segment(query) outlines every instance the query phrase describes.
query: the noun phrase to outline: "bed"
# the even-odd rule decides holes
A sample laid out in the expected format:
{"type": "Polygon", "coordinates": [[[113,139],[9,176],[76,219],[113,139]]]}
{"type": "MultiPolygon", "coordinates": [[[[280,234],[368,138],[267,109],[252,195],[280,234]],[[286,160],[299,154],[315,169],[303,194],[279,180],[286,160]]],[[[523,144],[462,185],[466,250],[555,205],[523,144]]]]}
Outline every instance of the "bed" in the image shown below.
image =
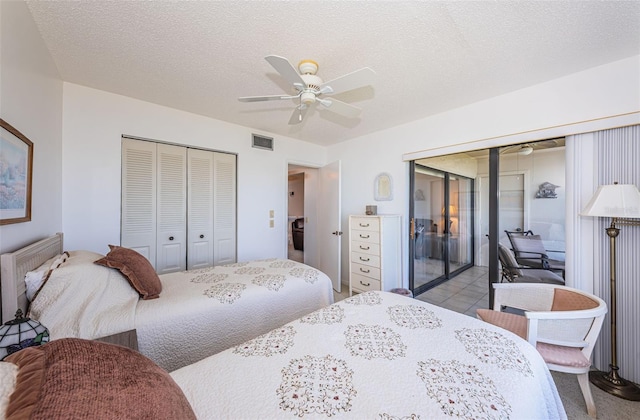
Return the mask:
{"type": "MultiPolygon", "coordinates": [[[[334,302],[331,280],[323,273],[311,267],[291,260],[279,259],[257,260],[183,272],[160,275],[161,291],[158,298],[142,299],[142,293],[134,289],[119,270],[93,263],[105,256],[92,251],[70,251],[64,263],[52,270],[44,285],[30,304],[29,314],[48,328],[52,340],[67,337],[92,339],[135,330],[139,351],[169,372],[243,342],[334,302]]],[[[25,275],[53,256],[63,253],[62,234],[57,234],[12,253],[1,255],[3,320],[12,319],[17,307],[25,311],[29,301],[26,297],[25,275]]]]}
{"type": "MultiPolygon", "coordinates": [[[[138,417],[215,419],[226,418],[302,418],[435,419],[564,419],[566,415],[552,378],[544,362],[532,346],[517,336],[479,320],[403,296],[387,292],[365,292],[318,310],[258,337],[170,373],[156,370],[132,350],[103,343],[60,340],[14,353],[0,367],[10,369],[22,353],[41,353],[53,345],[58,346],[58,360],[51,355],[45,365],[50,366],[49,379],[53,381],[65,372],[58,368],[66,362],[72,371],[80,362],[90,370],[68,379],[74,386],[55,385],[63,395],[46,399],[48,392],[40,392],[41,399],[32,403],[42,412],[55,412],[47,404],[62,405],[65,410],[58,418],[93,418],[97,413],[110,414],[113,419],[129,405],[138,410],[148,410],[138,417]],[[135,381],[135,388],[120,393],[124,381],[135,381]],[[86,389],[117,397],[94,398],[86,389]],[[144,395],[144,407],[134,401],[137,395],[144,395]],[[96,406],[103,403],[107,398],[112,406],[96,406]]],[[[9,379],[5,395],[16,389],[9,379]]]]}

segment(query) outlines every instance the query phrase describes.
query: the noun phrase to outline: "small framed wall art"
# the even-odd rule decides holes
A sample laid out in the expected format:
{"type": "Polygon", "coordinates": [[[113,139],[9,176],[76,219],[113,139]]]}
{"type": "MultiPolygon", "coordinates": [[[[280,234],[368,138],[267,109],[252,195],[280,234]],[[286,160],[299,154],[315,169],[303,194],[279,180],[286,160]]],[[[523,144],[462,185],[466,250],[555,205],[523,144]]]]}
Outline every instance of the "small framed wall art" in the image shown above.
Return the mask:
{"type": "Polygon", "coordinates": [[[393,198],[393,184],[391,175],[388,173],[381,173],[376,176],[374,184],[374,199],[377,201],[391,201],[393,198]]]}
{"type": "Polygon", "coordinates": [[[33,168],[33,144],[29,139],[8,123],[0,118],[0,225],[31,221],[32,166],[33,168]]]}

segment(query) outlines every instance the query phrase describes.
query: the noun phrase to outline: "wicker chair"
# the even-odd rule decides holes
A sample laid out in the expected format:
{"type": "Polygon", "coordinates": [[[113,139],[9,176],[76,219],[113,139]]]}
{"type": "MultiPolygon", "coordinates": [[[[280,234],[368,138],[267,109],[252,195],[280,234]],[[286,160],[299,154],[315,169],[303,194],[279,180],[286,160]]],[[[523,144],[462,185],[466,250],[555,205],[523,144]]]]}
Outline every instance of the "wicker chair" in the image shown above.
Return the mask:
{"type": "Polygon", "coordinates": [[[590,358],[607,310],[606,304],[602,299],[579,290],[559,285],[522,283],[518,284],[494,283],[494,309],[477,309],[477,318],[510,331],[520,336],[534,346],[542,356],[550,370],[576,374],[590,416],[596,418],[596,409],[589,383],[588,374],[591,365],[590,358]],[[512,308],[524,311],[523,315],[501,311],[504,308],[512,308]]]}

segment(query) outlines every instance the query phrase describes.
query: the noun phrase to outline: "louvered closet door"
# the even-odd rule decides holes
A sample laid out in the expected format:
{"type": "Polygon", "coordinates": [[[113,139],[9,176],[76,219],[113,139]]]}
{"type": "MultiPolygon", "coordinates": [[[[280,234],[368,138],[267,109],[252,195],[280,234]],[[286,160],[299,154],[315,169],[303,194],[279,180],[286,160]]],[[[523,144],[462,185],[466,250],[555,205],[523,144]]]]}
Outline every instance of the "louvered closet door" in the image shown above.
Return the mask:
{"type": "Polygon", "coordinates": [[[213,226],[214,160],[214,152],[194,149],[188,149],[188,166],[187,185],[188,207],[188,227],[187,266],[188,270],[213,266],[213,250],[214,230],[213,226]]]}
{"type": "Polygon", "coordinates": [[[186,253],[187,249],[186,234],[187,219],[186,206],[186,179],[187,149],[183,147],[161,144],[157,144],[157,243],[157,260],[156,271],[160,274],[186,270],[186,253]]]}
{"type": "Polygon", "coordinates": [[[236,262],[236,155],[223,153],[214,152],[214,211],[213,215],[214,225],[214,264],[216,265],[236,262]]]}
{"type": "Polygon", "coordinates": [[[121,245],[135,250],[145,256],[155,268],[156,261],[156,143],[140,141],[122,138],[122,183],[121,238],[121,245]]]}

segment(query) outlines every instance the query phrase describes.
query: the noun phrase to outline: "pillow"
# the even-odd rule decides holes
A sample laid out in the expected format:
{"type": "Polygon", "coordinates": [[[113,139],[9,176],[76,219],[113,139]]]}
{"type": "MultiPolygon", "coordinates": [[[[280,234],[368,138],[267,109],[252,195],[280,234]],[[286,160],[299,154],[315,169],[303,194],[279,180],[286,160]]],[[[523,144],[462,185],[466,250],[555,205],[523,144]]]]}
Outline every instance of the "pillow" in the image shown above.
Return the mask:
{"type": "Polygon", "coordinates": [[[49,278],[31,303],[29,309],[29,316],[39,321],[49,329],[51,340],[67,337],[77,337],[89,339],[113,334],[135,328],[135,311],[140,299],[139,293],[133,289],[127,279],[117,270],[93,263],[105,255],[85,250],[70,251],[70,256],[66,262],[52,272],[49,278]]]}
{"type": "Polygon", "coordinates": [[[162,289],[162,284],[155,270],[147,259],[139,253],[131,249],[112,245],[109,245],[111,251],[105,256],[94,263],[119,270],[127,279],[133,288],[140,294],[141,298],[145,300],[158,298],[162,289]]]}
{"type": "Polygon", "coordinates": [[[55,256],[49,259],[34,270],[26,273],[25,278],[27,300],[31,301],[34,299],[38,292],[50,276],[52,270],[56,269],[65,262],[69,256],[69,253],[65,251],[64,253],[55,256]]]}
{"type": "Polygon", "coordinates": [[[53,340],[42,346],[26,348],[9,356],[5,360],[18,366],[18,370],[15,391],[11,396],[6,411],[6,420],[28,418],[89,418],[93,419],[110,418],[189,419],[197,418],[183,392],[167,372],[138,352],[122,346],[95,341],[72,338],[53,340]]]}

